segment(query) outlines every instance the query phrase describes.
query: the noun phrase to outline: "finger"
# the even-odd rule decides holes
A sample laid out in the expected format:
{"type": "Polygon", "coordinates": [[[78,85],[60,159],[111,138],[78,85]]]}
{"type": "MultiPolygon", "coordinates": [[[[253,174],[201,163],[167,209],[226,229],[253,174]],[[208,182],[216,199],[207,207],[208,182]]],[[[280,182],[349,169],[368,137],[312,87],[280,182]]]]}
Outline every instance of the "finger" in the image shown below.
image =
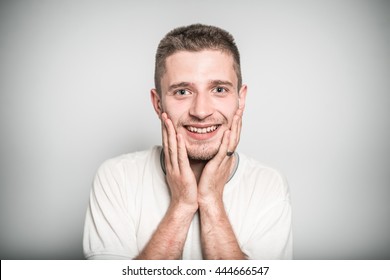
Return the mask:
{"type": "Polygon", "coordinates": [[[163,112],[161,121],[162,131],[163,148],[164,156],[165,167],[170,169],[172,167],[169,153],[168,134],[167,129],[165,123],[167,116],[165,112],[164,114],[163,112]]]}
{"type": "Polygon", "coordinates": [[[243,116],[244,107],[239,107],[237,110],[235,115],[237,115],[241,117],[243,116]]]}
{"type": "Polygon", "coordinates": [[[239,107],[241,108],[238,108],[232,122],[232,128],[231,126],[232,133],[231,138],[229,144],[228,151],[230,152],[234,152],[236,149],[238,145],[240,138],[241,131],[242,125],[242,119],[244,107],[239,107]]]}
{"type": "Polygon", "coordinates": [[[182,175],[183,174],[189,170],[190,166],[189,162],[186,148],[184,140],[181,134],[177,134],[178,155],[178,164],[182,175]]]}
{"type": "Polygon", "coordinates": [[[176,133],[173,125],[171,120],[166,116],[165,120],[164,121],[166,127],[168,142],[168,148],[169,156],[172,168],[176,169],[178,168],[177,155],[177,148],[176,133]]]}
{"type": "Polygon", "coordinates": [[[234,152],[236,148],[238,143],[238,139],[240,132],[239,133],[240,127],[240,121],[241,117],[240,116],[236,114],[233,119],[232,123],[231,132],[229,140],[229,142],[227,150],[229,152],[234,152]]]}
{"type": "Polygon", "coordinates": [[[227,153],[228,149],[229,140],[231,133],[231,131],[230,130],[226,130],[224,133],[221,145],[220,146],[218,152],[214,158],[214,162],[216,162],[219,167],[221,164],[225,159],[226,158],[230,158],[232,157],[227,157],[227,153]]]}
{"type": "Polygon", "coordinates": [[[240,140],[241,131],[242,127],[242,112],[240,117],[239,117],[237,130],[236,133],[236,145],[235,149],[236,149],[240,140]]]}

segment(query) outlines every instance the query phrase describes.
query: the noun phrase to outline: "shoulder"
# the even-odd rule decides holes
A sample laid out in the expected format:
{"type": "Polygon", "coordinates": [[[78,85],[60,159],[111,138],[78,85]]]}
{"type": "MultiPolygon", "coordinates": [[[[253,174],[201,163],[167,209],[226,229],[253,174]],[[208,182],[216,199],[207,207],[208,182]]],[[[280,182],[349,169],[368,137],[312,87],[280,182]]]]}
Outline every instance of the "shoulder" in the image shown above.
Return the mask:
{"type": "Polygon", "coordinates": [[[248,185],[253,187],[255,192],[260,192],[264,195],[273,195],[276,197],[289,200],[289,190],[287,180],[286,178],[280,170],[276,168],[260,162],[250,157],[240,153],[240,159],[239,168],[238,168],[240,180],[244,181],[248,185]]]}
{"type": "Polygon", "coordinates": [[[98,186],[106,186],[111,188],[114,186],[125,186],[129,187],[132,185],[137,186],[144,179],[144,174],[152,172],[159,166],[161,147],[157,146],[147,150],[124,154],[119,156],[108,159],[101,164],[96,173],[94,180],[94,184],[98,186]],[[149,172],[145,172],[146,169],[149,172]]]}
{"type": "Polygon", "coordinates": [[[146,178],[150,177],[150,170],[155,170],[158,162],[159,162],[159,155],[161,150],[157,146],[148,150],[125,154],[104,161],[99,167],[93,180],[91,195],[95,199],[91,200],[106,205],[107,201],[120,201],[125,205],[127,205],[130,198],[134,198],[136,193],[141,189],[146,178]],[[144,172],[147,168],[149,172],[144,172]],[[149,176],[145,176],[146,173],[149,176]]]}
{"type": "Polygon", "coordinates": [[[149,164],[159,158],[161,147],[156,146],[148,150],[139,151],[120,155],[109,159],[103,162],[98,169],[98,174],[108,172],[120,173],[137,169],[147,164],[149,164]]]}

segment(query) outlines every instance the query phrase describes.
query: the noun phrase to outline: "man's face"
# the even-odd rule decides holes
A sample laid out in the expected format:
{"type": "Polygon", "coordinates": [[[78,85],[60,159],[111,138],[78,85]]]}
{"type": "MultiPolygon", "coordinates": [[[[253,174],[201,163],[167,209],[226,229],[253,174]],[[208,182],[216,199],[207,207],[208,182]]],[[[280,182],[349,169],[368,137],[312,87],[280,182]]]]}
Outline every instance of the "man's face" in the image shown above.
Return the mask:
{"type": "Polygon", "coordinates": [[[168,116],[172,121],[176,131],[182,135],[185,141],[189,158],[195,160],[209,160],[215,156],[221,143],[224,132],[231,127],[232,121],[240,103],[244,105],[246,93],[246,86],[242,87],[239,93],[237,87],[237,76],[233,66],[233,58],[229,53],[214,50],[206,50],[197,52],[180,51],[166,58],[166,71],[161,80],[161,97],[157,97],[161,108],[160,117],[162,112],[166,112],[168,116]]]}

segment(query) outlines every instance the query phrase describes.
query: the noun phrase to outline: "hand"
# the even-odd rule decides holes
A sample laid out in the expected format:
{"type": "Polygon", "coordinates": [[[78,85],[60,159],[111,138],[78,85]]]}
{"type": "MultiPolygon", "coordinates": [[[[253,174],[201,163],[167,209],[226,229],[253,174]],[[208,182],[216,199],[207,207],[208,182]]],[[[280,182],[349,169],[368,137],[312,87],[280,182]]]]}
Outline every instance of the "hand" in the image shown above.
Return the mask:
{"type": "Polygon", "coordinates": [[[171,195],[171,206],[182,206],[187,208],[191,211],[195,212],[198,208],[197,197],[197,184],[196,179],[190,165],[188,158],[184,140],[181,134],[176,134],[172,121],[168,117],[166,113],[162,113],[162,125],[164,158],[166,170],[166,179],[170,189],[171,195]]]}
{"type": "Polygon", "coordinates": [[[225,131],[219,150],[216,156],[208,162],[203,170],[198,186],[198,198],[201,228],[201,234],[202,252],[205,259],[245,259],[245,256],[240,247],[226,212],[223,202],[223,190],[231,172],[234,161],[234,157],[227,155],[227,152],[234,152],[238,144],[240,136],[243,108],[239,108],[233,118],[231,129],[225,131]]]}
{"type": "Polygon", "coordinates": [[[205,204],[212,205],[218,202],[222,202],[222,198],[224,187],[230,175],[234,161],[234,157],[227,155],[227,152],[235,152],[239,142],[242,124],[242,118],[244,107],[238,108],[234,117],[233,118],[231,129],[225,131],[219,150],[215,157],[207,163],[203,171],[199,182],[198,191],[198,202],[201,204],[205,204]]]}

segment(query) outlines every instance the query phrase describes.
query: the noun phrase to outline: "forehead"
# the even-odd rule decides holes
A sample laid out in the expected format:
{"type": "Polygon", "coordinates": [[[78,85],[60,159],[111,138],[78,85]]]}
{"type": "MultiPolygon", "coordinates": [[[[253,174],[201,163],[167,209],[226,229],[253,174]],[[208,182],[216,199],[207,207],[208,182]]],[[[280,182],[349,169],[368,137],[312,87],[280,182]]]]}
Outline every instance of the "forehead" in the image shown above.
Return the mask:
{"type": "Polygon", "coordinates": [[[203,50],[198,52],[182,51],[177,52],[168,57],[166,60],[165,66],[166,70],[162,78],[162,86],[167,83],[182,82],[200,83],[211,80],[228,80],[233,84],[237,84],[237,77],[234,68],[234,63],[233,56],[226,52],[218,50],[203,50]]]}

